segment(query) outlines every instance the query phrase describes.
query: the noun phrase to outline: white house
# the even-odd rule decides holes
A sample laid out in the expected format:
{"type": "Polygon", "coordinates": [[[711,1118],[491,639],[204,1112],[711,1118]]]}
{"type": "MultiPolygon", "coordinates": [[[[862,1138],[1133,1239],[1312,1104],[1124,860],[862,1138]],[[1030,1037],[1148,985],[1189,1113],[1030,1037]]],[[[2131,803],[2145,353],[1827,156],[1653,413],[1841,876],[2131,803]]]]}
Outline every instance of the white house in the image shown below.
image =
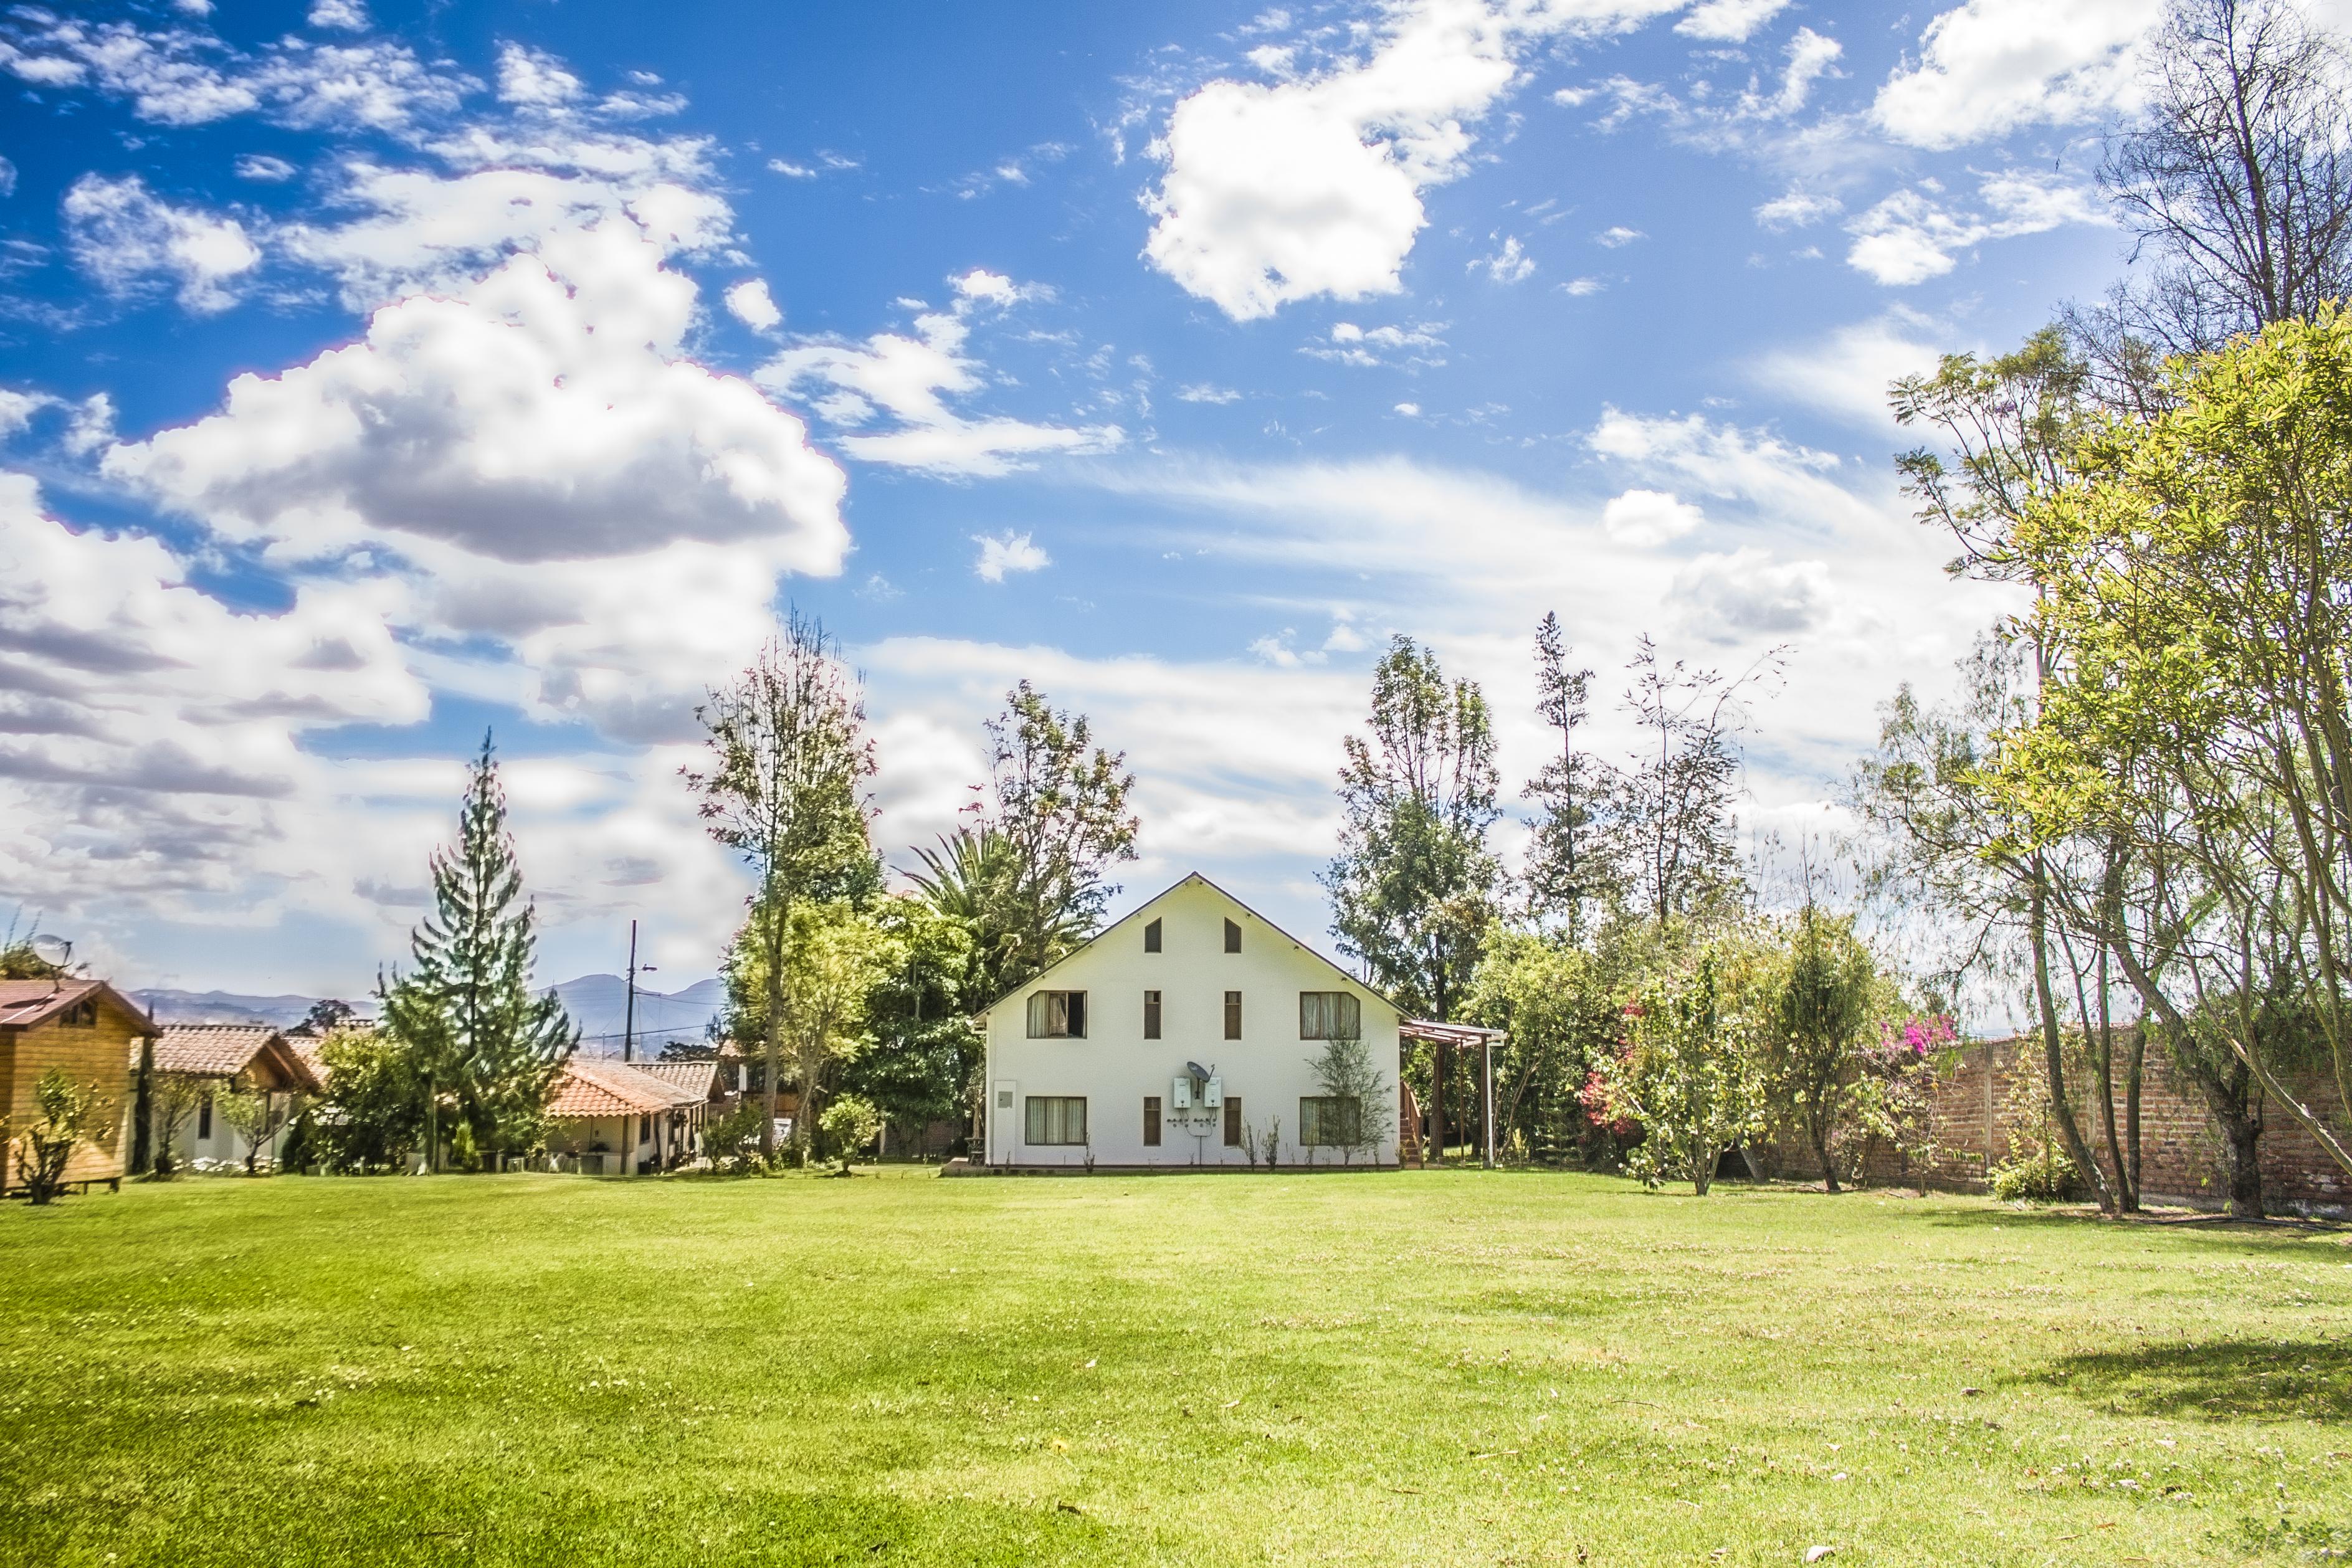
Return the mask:
{"type": "Polygon", "coordinates": [[[1196,873],[1146,904],[991,1008],[987,1014],[986,1162],[1001,1167],[1245,1166],[1263,1157],[1270,1136],[1278,1165],[1396,1164],[1400,1011],[1388,1000],[1196,873]],[[1377,1092],[1343,1105],[1324,1093],[1316,1064],[1334,1035],[1360,1037],[1379,1074],[1377,1092]],[[1357,1125],[1382,1131],[1369,1149],[1353,1144],[1357,1125]]]}

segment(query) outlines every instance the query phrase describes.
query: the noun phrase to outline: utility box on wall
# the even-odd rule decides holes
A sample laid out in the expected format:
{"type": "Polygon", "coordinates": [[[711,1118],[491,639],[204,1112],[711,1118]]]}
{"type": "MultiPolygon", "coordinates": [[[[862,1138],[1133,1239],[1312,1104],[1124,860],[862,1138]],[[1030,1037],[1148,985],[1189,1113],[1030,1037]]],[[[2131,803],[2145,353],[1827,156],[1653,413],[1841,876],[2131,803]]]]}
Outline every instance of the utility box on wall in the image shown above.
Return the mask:
{"type": "Polygon", "coordinates": [[[1177,1111],[1186,1111],[1192,1108],[1192,1081],[1189,1076],[1180,1075],[1171,1080],[1171,1107],[1177,1111]]]}

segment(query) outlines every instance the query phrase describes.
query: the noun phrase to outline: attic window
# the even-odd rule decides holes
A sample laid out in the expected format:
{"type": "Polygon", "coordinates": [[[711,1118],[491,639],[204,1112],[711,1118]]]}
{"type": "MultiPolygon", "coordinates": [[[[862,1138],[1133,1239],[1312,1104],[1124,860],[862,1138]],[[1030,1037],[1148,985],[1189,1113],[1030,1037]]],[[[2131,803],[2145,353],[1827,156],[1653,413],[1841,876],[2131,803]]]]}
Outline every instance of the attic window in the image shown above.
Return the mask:
{"type": "Polygon", "coordinates": [[[1086,993],[1082,991],[1042,991],[1034,993],[1027,999],[1027,1037],[1033,1039],[1066,1038],[1083,1039],[1086,1035],[1086,993]]]}
{"type": "Polygon", "coordinates": [[[1144,952],[1150,954],[1162,953],[1162,921],[1156,917],[1144,926],[1144,952]]]}
{"type": "Polygon", "coordinates": [[[1224,951],[1229,954],[1239,954],[1242,950],[1242,931],[1238,924],[1228,918],[1223,922],[1224,951]]]}
{"type": "Polygon", "coordinates": [[[98,1020],[97,1005],[94,998],[85,998],[71,1005],[63,1014],[60,1020],[63,1027],[75,1028],[94,1028],[98,1020]]]}

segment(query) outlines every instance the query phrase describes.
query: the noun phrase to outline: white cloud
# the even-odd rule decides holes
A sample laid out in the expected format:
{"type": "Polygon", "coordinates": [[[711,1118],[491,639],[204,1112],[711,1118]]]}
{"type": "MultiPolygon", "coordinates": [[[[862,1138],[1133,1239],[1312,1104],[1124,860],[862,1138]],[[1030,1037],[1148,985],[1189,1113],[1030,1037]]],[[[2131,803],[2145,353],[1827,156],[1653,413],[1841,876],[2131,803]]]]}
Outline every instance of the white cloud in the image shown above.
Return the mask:
{"type": "Polygon", "coordinates": [[[1178,401],[1199,403],[1226,404],[1238,401],[1242,394],[1238,391],[1205,383],[1181,385],[1174,394],[1178,401]]]}
{"type": "Polygon", "coordinates": [[[1408,418],[1419,418],[1423,412],[1421,405],[1411,402],[1402,402],[1393,405],[1393,412],[1402,416],[1408,418]]]}
{"type": "Polygon", "coordinates": [[[47,393],[24,392],[0,387],[0,440],[4,440],[28,427],[36,414],[57,402],[57,399],[47,393]]]}
{"type": "Polygon", "coordinates": [[[1717,498],[1744,501],[1815,530],[1839,526],[1861,527],[1874,515],[1832,478],[1844,467],[1838,455],[1802,446],[1770,434],[1718,423],[1703,415],[1648,416],[1632,414],[1609,407],[1586,440],[1595,454],[1674,486],[1717,498]]]}
{"type": "Polygon", "coordinates": [[[1764,638],[1798,637],[1821,631],[1832,610],[1834,592],[1826,564],[1819,560],[1778,563],[1763,549],[1745,548],[1733,552],[1698,556],[1675,576],[1669,597],[1683,628],[1709,641],[1727,644],[1764,638]]]}
{"type": "Polygon", "coordinates": [[[1367,329],[1352,321],[1335,322],[1323,344],[1308,344],[1302,351],[1309,355],[1365,369],[1391,362],[1433,366],[1444,362],[1437,356],[1446,346],[1439,335],[1443,323],[1423,323],[1410,329],[1389,325],[1367,329]]]}
{"type": "Polygon", "coordinates": [[[1984,177],[1979,185],[1979,196],[1990,214],[1953,212],[1921,189],[1895,192],[1846,225],[1854,241],[1848,253],[1848,264],[1882,284],[1895,287],[1914,285],[1950,272],[1957,264],[1955,254],[1987,241],[2044,232],[2070,222],[2097,224],[2108,221],[2092,193],[2053,175],[2011,171],[1984,177]]]}
{"type": "Polygon", "coordinates": [[[818,170],[781,158],[772,158],[766,166],[772,172],[789,178],[799,179],[814,179],[818,177],[818,170]]]}
{"type": "Polygon", "coordinates": [[[307,15],[308,25],[316,28],[365,32],[373,25],[364,6],[359,0],[315,0],[307,15]]]}
{"type": "Polygon", "coordinates": [[[1775,116],[1790,116],[1803,107],[1813,83],[1828,73],[1843,50],[1840,42],[1801,26],[1787,46],[1782,86],[1765,111],[1775,116]]]}
{"type": "Polygon", "coordinates": [[[120,296],[133,294],[156,278],[175,282],[180,304],[197,313],[217,313],[236,302],[231,281],[257,267],[262,255],[236,219],[172,205],[154,196],[137,175],[113,181],[96,174],[84,174],[71,186],[61,202],[68,245],[79,266],[110,293],[120,296]]]}
{"type": "Polygon", "coordinates": [[[1589,276],[1576,278],[1560,286],[1562,290],[1572,297],[1584,298],[1603,291],[1607,286],[1602,279],[1589,276]]]}
{"type": "Polygon", "coordinates": [[[1526,280],[1536,269],[1536,263],[1525,255],[1520,243],[1516,236],[1503,236],[1501,245],[1496,252],[1473,263],[1472,270],[1483,267],[1493,281],[1505,284],[1514,284],[1526,280]]]}
{"type": "Polygon", "coordinates": [[[2143,41],[2162,17],[2161,0],[1969,0],[1931,20],[1922,36],[1920,58],[1897,69],[1879,91],[1871,112],[1879,125],[1898,141],[1925,147],[1949,148],[2033,123],[2064,123],[2091,119],[2134,103],[2143,41]]]}
{"type": "Polygon", "coordinates": [[[1005,275],[977,267],[950,280],[956,294],[964,299],[982,301],[1002,306],[1013,304],[1024,297],[1024,292],[1005,275]]]}
{"type": "Polygon", "coordinates": [[[725,291],[724,298],[729,310],[740,320],[758,331],[767,331],[782,321],[782,312],[773,300],[767,281],[756,277],[737,282],[725,291]]]}
{"type": "Polygon", "coordinates": [[[510,41],[501,47],[498,66],[498,95],[502,101],[527,108],[551,110],[572,103],[583,96],[584,89],[580,79],[551,55],[510,41]]]}
{"type": "Polygon", "coordinates": [[[1037,571],[1052,563],[1049,555],[1034,543],[1030,533],[1007,530],[999,536],[975,535],[971,538],[982,548],[973,568],[976,576],[991,583],[1001,583],[1007,575],[1037,571]]]}
{"type": "Polygon", "coordinates": [[[1744,42],[1757,30],[1786,8],[1790,0],[1706,0],[1675,26],[1675,33],[1706,41],[1744,42]]]}
{"type": "Polygon", "coordinates": [[[1618,224],[1594,235],[1596,242],[1609,248],[1619,248],[1646,237],[1644,232],[1618,224]]]}
{"type": "Polygon", "coordinates": [[[1891,382],[1906,375],[1934,372],[1939,350],[1920,336],[1927,323],[1913,316],[1896,314],[1840,328],[1821,340],[1769,352],[1748,366],[1749,379],[1773,394],[1825,412],[1858,428],[1885,434],[1894,428],[1886,396],[1891,382]]]}
{"type": "Polygon", "coordinates": [[[1387,27],[1374,50],[1318,74],[1272,84],[1219,78],[1179,101],[1152,152],[1166,165],[1160,185],[1145,200],[1155,221],[1145,249],[1150,265],[1238,321],[1264,318],[1288,302],[1324,294],[1348,301],[1393,292],[1425,216],[1420,193],[1462,174],[1475,140],[1471,129],[1516,84],[1520,54],[1544,37],[1617,28],[1677,7],[1683,0],[1565,0],[1544,5],[1513,0],[1409,0],[1390,9],[1387,27]]]}
{"type": "Polygon", "coordinates": [[[298,172],[294,164],[271,155],[248,153],[240,156],[236,162],[235,170],[239,178],[258,183],[283,183],[293,178],[298,172]]]}
{"type": "Polygon", "coordinates": [[[1685,536],[1706,520],[1700,507],[1681,501],[1670,492],[1637,488],[1628,490],[1609,500],[1602,511],[1602,526],[1611,538],[1618,542],[1639,548],[1650,548],[1685,536]]]}
{"type": "Polygon", "coordinates": [[[708,371],[682,357],[697,292],[690,279],[661,268],[662,246],[626,223],[552,238],[449,298],[415,296],[375,311],[363,339],[273,378],[237,377],[222,413],[110,453],[107,471],[232,538],[263,541],[279,556],[304,559],[381,539],[446,543],[486,558],[523,563],[635,552],[671,540],[765,541],[800,570],[834,570],[845,541],[836,511],[844,483],[837,468],[806,446],[801,421],[770,404],[750,382],[708,371]]]}
{"type": "Polygon", "coordinates": [[[1754,211],[1755,219],[1761,226],[1776,232],[1808,226],[1843,211],[1843,203],[1833,196],[1793,188],[1782,195],[1758,206],[1754,211]]]}
{"type": "Polygon", "coordinates": [[[807,340],[774,356],[755,373],[761,384],[785,397],[814,395],[813,409],[826,423],[855,432],[835,437],[841,450],[860,460],[966,477],[1002,476],[1047,455],[1078,455],[1108,452],[1124,444],[1125,433],[1117,425],[1070,426],[966,416],[949,402],[981,390],[982,366],[966,351],[971,331],[969,314],[980,303],[1000,303],[1000,293],[1020,298],[1024,292],[998,275],[975,269],[951,281],[961,296],[951,311],[922,311],[915,317],[912,335],[885,331],[858,343],[807,340]],[[871,433],[860,429],[886,413],[897,428],[871,433]]]}

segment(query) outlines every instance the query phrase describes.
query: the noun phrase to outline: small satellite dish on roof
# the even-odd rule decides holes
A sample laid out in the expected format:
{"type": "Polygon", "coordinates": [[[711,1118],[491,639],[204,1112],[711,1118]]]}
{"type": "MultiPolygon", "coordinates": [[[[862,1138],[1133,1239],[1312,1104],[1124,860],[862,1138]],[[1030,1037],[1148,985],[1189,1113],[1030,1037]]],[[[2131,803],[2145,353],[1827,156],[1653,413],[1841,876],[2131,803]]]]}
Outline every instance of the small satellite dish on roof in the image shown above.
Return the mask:
{"type": "Polygon", "coordinates": [[[1188,1061],[1187,1066],[1189,1074],[1195,1079],[1204,1080],[1212,1075],[1209,1070],[1203,1067],[1196,1061],[1188,1061]]]}

